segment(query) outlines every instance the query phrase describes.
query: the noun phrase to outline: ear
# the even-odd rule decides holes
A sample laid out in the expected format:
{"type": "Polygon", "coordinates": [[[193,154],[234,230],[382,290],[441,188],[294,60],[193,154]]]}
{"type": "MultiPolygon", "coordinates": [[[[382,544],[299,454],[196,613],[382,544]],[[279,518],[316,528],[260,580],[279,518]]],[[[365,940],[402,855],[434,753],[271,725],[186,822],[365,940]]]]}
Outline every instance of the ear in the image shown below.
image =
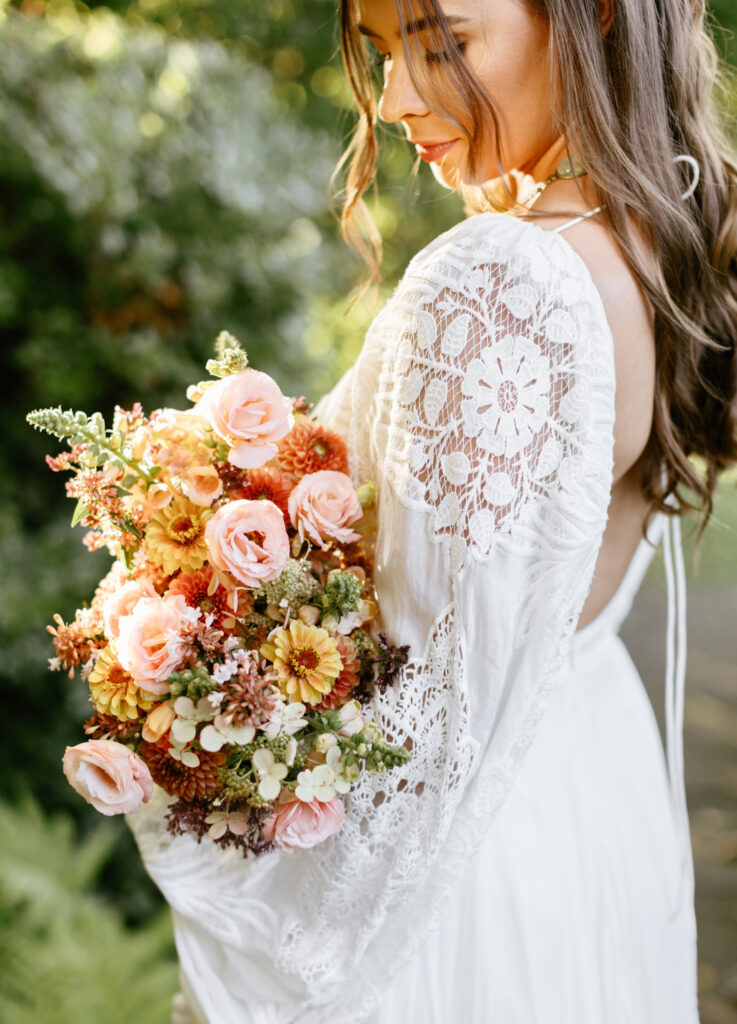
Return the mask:
{"type": "Polygon", "coordinates": [[[600,0],[600,15],[602,36],[605,37],[609,32],[613,23],[614,11],[614,0],[600,0]]]}

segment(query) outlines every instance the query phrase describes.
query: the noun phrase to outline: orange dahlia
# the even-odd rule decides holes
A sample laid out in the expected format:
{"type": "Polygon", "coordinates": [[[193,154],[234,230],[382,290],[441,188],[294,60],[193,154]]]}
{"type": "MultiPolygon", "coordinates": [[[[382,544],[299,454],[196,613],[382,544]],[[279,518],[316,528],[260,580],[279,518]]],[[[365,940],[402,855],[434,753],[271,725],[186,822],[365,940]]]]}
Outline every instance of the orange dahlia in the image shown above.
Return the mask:
{"type": "MultiPolygon", "coordinates": [[[[235,623],[233,605],[233,592],[220,585],[211,591],[213,572],[211,566],[205,566],[192,573],[182,572],[171,581],[168,591],[170,595],[181,594],[190,607],[197,607],[205,614],[212,613],[214,625],[218,628],[232,629],[235,623]]],[[[253,609],[253,600],[249,594],[241,590],[238,596],[238,614],[242,617],[253,609]]]]}
{"type": "Polygon", "coordinates": [[[191,802],[195,799],[205,799],[215,794],[220,788],[219,768],[225,763],[226,756],[223,751],[214,752],[198,751],[199,764],[195,767],[189,767],[171,757],[168,752],[168,741],[160,743],[141,743],[138,753],[147,765],[155,783],[169,794],[191,802]]]}
{"type": "Polygon", "coordinates": [[[278,460],[282,469],[298,478],[323,470],[331,470],[348,474],[348,461],[346,445],[337,433],[312,421],[304,421],[296,424],[290,432],[279,444],[278,460]]]}
{"type": "Polygon", "coordinates": [[[249,470],[237,487],[231,490],[231,496],[235,499],[245,499],[249,500],[268,499],[275,503],[284,514],[287,523],[291,528],[291,522],[288,517],[288,500],[292,485],[291,481],[277,469],[272,467],[265,467],[257,469],[249,470]]]}
{"type": "Polygon", "coordinates": [[[349,637],[338,635],[336,639],[336,644],[343,666],[330,692],[324,696],[320,703],[312,708],[316,711],[324,711],[342,706],[349,700],[354,689],[359,682],[360,662],[356,654],[354,644],[349,637]]]}
{"type": "Polygon", "coordinates": [[[291,702],[301,701],[311,705],[319,703],[331,690],[343,666],[335,641],[328,631],[320,627],[307,625],[298,619],[292,619],[288,628],[278,628],[271,639],[260,646],[260,655],[273,663],[278,675],[277,684],[291,702]]]}

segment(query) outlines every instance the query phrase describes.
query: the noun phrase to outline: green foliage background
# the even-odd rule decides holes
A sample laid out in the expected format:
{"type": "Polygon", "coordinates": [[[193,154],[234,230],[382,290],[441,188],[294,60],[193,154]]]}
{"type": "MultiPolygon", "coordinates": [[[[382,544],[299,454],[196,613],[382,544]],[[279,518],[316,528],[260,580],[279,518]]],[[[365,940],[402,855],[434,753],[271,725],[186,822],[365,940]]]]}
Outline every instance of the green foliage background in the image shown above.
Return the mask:
{"type": "MultiPolygon", "coordinates": [[[[101,821],[67,786],[59,766],[64,746],[79,741],[87,706],[83,687],[45,671],[51,649],[44,627],[55,611],[70,619],[106,569],[107,555],[88,556],[70,527],[61,478],[48,472],[42,457],[54,448],[23,421],[30,408],[57,404],[110,414],[115,403],[185,407],[184,387],[199,377],[217,331],[228,328],[242,340],[254,365],[274,375],[284,389],[317,399],[354,359],[375,306],[359,304],[346,316],[345,307],[363,268],[340,239],[327,200],[328,181],[352,122],[346,85],[338,68],[336,0],[116,0],[104,6],[57,0],[0,1],[0,378],[5,442],[0,450],[0,570],[6,598],[0,604],[0,681],[5,709],[0,761],[6,805],[0,807],[0,1019],[9,1023],[164,1022],[175,983],[174,954],[166,915],[121,821],[101,821]]],[[[396,131],[384,129],[378,194],[371,205],[385,240],[385,292],[391,289],[411,254],[461,217],[460,203],[424,173],[411,180],[412,156],[396,131]]],[[[734,0],[714,0],[713,10],[724,26],[737,27],[734,0]]],[[[734,38],[723,35],[719,47],[734,60],[737,55],[734,38]]]]}

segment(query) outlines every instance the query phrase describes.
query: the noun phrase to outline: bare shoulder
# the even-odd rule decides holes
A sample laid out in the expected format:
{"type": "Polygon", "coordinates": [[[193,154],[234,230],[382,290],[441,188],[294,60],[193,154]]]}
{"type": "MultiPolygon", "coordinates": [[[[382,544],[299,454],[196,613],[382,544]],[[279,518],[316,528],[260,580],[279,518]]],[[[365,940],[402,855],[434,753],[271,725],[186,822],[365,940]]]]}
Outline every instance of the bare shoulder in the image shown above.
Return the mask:
{"type": "MultiPolygon", "coordinates": [[[[613,235],[598,217],[592,217],[567,229],[562,235],[585,264],[601,298],[614,341],[615,371],[616,375],[614,477],[616,482],[635,464],[645,448],[652,427],[655,381],[654,317],[651,304],[613,235]]],[[[541,227],[554,227],[566,221],[558,219],[546,222],[538,221],[541,227]]],[[[638,248],[645,255],[645,241],[635,230],[638,248]]]]}

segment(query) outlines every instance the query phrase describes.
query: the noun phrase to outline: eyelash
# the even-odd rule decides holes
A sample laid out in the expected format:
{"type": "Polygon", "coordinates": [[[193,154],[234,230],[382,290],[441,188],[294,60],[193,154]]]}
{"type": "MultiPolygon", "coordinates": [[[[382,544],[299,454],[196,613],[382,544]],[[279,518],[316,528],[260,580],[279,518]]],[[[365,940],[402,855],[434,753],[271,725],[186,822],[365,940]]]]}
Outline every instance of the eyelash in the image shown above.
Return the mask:
{"type": "MultiPolygon", "coordinates": [[[[447,52],[437,52],[429,51],[425,54],[425,58],[428,63],[438,63],[449,58],[447,52]]],[[[385,64],[390,55],[378,53],[373,60],[373,65],[380,68],[385,64]]],[[[462,55],[467,45],[465,41],[457,41],[457,48],[462,55]]]]}

